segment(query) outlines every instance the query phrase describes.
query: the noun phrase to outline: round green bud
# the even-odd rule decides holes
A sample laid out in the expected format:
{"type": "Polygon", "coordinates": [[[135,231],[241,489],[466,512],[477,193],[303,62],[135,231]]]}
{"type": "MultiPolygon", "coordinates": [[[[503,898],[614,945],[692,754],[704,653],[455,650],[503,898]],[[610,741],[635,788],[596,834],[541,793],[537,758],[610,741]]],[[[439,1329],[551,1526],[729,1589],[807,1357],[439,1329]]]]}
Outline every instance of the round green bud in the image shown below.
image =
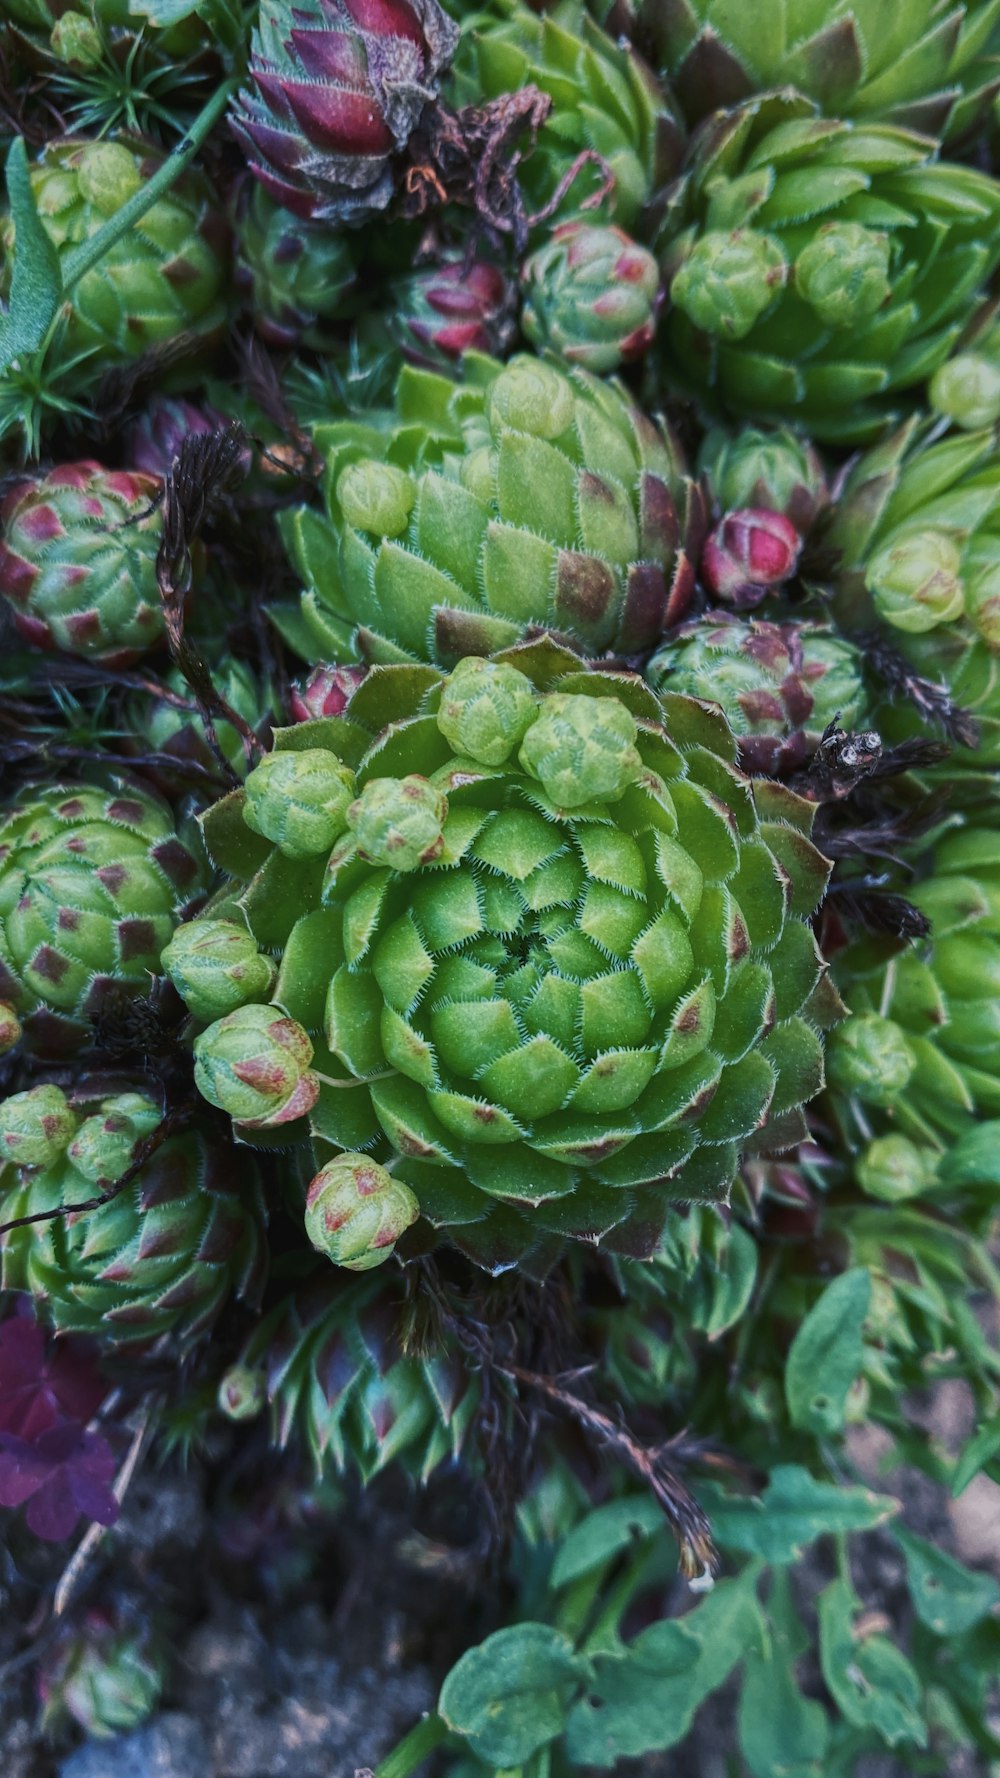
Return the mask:
{"type": "Polygon", "coordinates": [[[591,801],[616,801],[644,769],[636,745],[638,730],[634,717],[617,698],[555,693],[543,698],[538,716],[527,732],[518,755],[523,768],[540,782],[547,796],[557,807],[568,809],[579,807],[591,801]]]}
{"type": "Polygon", "coordinates": [[[371,863],[388,866],[397,871],[411,871],[434,860],[443,849],[443,831],[448,809],[447,797],[423,776],[411,775],[402,779],[380,778],[370,780],[347,812],[347,820],[361,852],[371,863]]]}
{"type": "Polygon", "coordinates": [[[505,762],[521,741],[537,710],[537,695],[530,679],[509,665],[470,656],[461,661],[445,684],[437,720],[439,729],[457,754],[468,757],[486,766],[498,766],[505,762]]]}
{"type": "Polygon", "coordinates": [[[887,1108],[907,1086],[915,1069],[915,1057],[902,1031],[894,1022],[876,1013],[852,1016],[832,1034],[827,1051],[827,1077],[832,1088],[857,1096],[862,1102],[887,1108]]]}
{"type": "Polygon", "coordinates": [[[56,1161],[66,1148],[77,1129],[77,1119],[63,1091],[55,1085],[41,1085],[12,1096],[0,1103],[0,1156],[20,1166],[45,1167],[56,1161]]]}
{"type": "Polygon", "coordinates": [[[101,1112],[84,1120],[68,1149],[68,1156],[76,1170],[87,1180],[96,1185],[117,1181],[133,1161],[137,1147],[161,1122],[162,1114],[153,1101],[142,1094],[122,1094],[103,1102],[101,1112]]]}
{"type": "Polygon", "coordinates": [[[234,1121],[251,1129],[278,1126],[308,1113],[318,1098],[319,1082],[310,1069],[314,1049],[305,1028],[272,1005],[250,1004],[241,1007],[209,1026],[194,1042],[195,1082],[203,1097],[230,1115],[234,1121]]]}
{"type": "Polygon", "coordinates": [[[249,1421],[259,1416],[266,1404],[266,1383],[262,1372],[241,1364],[235,1364],[226,1372],[220,1382],[217,1399],[220,1411],[234,1422],[249,1421]]]}
{"type": "Polygon", "coordinates": [[[873,1140],[857,1162],[856,1175],[861,1188],[869,1195],[888,1202],[898,1202],[918,1195],[935,1183],[936,1169],[933,1153],[900,1134],[893,1133],[873,1140]]]}
{"type": "Polygon", "coordinates": [[[868,567],[866,582],[881,617],[894,627],[906,633],[918,634],[955,619],[964,610],[964,590],[961,578],[961,551],[955,539],[946,532],[935,530],[910,531],[874,555],[868,567]]]}
{"type": "Polygon", "coordinates": [[[994,653],[1000,652],[1000,561],[990,561],[974,569],[967,585],[965,605],[968,616],[987,647],[994,653]]]}
{"type": "Polygon", "coordinates": [[[522,431],[540,438],[552,440],[564,433],[573,422],[575,409],[573,388],[567,378],[549,364],[523,354],[513,359],[495,380],[489,393],[488,416],[491,431],[495,434],[504,429],[522,431]]]}
{"type": "Polygon", "coordinates": [[[6,1055],[17,1046],[23,1034],[23,1029],[15,1008],[8,1001],[0,1001],[0,1056],[6,1055]]]}
{"type": "Polygon", "coordinates": [[[890,241],[887,233],[870,229],[858,223],[830,223],[823,226],[796,259],[794,273],[796,289],[824,323],[833,328],[852,325],[878,312],[890,295],[890,241]]]}
{"type": "Polygon", "coordinates": [[[978,353],[969,352],[958,354],[938,368],[929,384],[929,402],[935,411],[951,419],[964,430],[976,430],[994,425],[1000,417],[1000,363],[978,353]]]}
{"type": "Polygon", "coordinates": [[[89,144],[79,162],[77,175],[80,192],[83,198],[106,216],[113,216],[142,186],[142,177],[139,158],[123,144],[105,141],[89,144]]]}
{"type": "Polygon", "coordinates": [[[296,860],[327,853],[345,828],[347,811],[354,794],[354,773],[332,753],[319,747],[296,751],[273,752],[265,756],[247,777],[243,817],[248,827],[275,843],[283,855],[296,860]]]}
{"type": "Polygon", "coordinates": [[[312,1245],[340,1266],[352,1271],[367,1271],[387,1261],[401,1235],[420,1216],[419,1203],[412,1190],[383,1167],[362,1153],[343,1153],[329,1163],[312,1179],[306,1199],[305,1230],[312,1245]]]}
{"type": "Polygon", "coordinates": [[[488,507],[496,498],[497,454],[489,445],[483,445],[469,452],[460,465],[459,474],[462,485],[488,507]]]}
{"type": "Polygon", "coordinates": [[[63,14],[53,25],[50,35],[50,45],[52,52],[60,61],[77,68],[93,68],[99,65],[102,57],[102,43],[101,36],[93,21],[79,12],[70,11],[63,14]]]}
{"type": "Polygon", "coordinates": [[[276,973],[273,962],[261,954],[248,928],[226,920],[201,919],[179,925],[161,955],[162,966],[194,1016],[204,1021],[214,1020],[253,1000],[261,1000],[270,993],[276,973]]]}
{"type": "Polygon", "coordinates": [[[410,476],[403,470],[393,465],[372,460],[364,460],[344,468],[337,480],[336,497],[347,525],[377,535],[395,537],[406,531],[416,496],[416,489],[410,476]]]}
{"type": "Polygon", "coordinates": [[[744,339],[778,294],[786,281],[788,268],[783,250],[776,238],[751,230],[738,230],[731,233],[711,230],[700,238],[672,280],[671,299],[703,331],[732,340],[744,339]]]}

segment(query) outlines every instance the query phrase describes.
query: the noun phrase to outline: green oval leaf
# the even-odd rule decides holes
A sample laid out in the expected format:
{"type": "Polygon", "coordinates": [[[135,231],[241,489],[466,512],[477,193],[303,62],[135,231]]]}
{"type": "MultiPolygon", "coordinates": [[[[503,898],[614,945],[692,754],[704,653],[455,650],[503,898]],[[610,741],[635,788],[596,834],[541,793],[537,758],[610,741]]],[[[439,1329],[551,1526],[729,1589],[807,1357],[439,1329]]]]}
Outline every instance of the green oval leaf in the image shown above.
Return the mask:
{"type": "Polygon", "coordinates": [[[828,1286],[804,1320],[793,1341],[785,1369],[785,1392],[792,1424],[802,1430],[824,1435],[842,1429],[847,1396],[861,1368],[863,1357],[863,1325],[869,1306],[871,1286],[867,1269],[856,1268],[841,1275],[828,1286]]]}
{"type": "Polygon", "coordinates": [[[438,1711],[450,1729],[464,1737],[474,1755],[500,1769],[519,1766],[563,1731],[572,1696],[589,1674],[589,1664],[577,1656],[568,1638],[548,1625],[528,1622],[500,1630],[463,1656],[444,1682],[438,1711]]]}

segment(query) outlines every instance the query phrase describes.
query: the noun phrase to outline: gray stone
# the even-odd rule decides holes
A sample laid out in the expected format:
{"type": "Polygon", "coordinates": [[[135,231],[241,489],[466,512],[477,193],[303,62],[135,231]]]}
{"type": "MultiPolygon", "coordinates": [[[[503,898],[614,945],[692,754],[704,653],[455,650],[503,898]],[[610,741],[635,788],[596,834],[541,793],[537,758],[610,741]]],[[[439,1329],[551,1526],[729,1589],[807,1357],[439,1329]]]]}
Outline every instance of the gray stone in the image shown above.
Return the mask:
{"type": "Polygon", "coordinates": [[[194,1718],[178,1713],[164,1713],[132,1733],[103,1741],[90,1741],[63,1760],[59,1768],[59,1778],[207,1778],[211,1771],[209,1748],[202,1729],[194,1718]]]}

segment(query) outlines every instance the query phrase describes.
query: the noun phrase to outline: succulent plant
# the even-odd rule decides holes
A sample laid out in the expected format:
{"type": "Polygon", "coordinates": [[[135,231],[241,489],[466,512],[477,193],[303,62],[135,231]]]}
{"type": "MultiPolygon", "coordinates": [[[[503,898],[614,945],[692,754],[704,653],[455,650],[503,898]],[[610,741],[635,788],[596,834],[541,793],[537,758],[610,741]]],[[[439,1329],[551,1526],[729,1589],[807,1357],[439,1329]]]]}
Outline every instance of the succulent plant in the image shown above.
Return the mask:
{"type": "Polygon", "coordinates": [[[711,429],[703,442],[698,461],[699,472],[706,478],[713,503],[720,514],[748,508],[770,510],[786,517],[800,534],[805,535],[828,500],[826,475],[819,454],[807,438],[789,428],[764,429],[747,425],[735,432],[719,427],[711,429]]]}
{"type": "Polygon", "coordinates": [[[148,992],[150,976],[160,973],[159,956],[177,921],[202,888],[204,865],[198,846],[179,836],[171,812],[156,796],[123,778],[112,778],[104,785],[52,785],[26,790],[0,817],[0,992],[22,1020],[27,1045],[41,1053],[61,1054],[84,1044],[100,1011],[119,995],[148,992]]]}
{"type": "Polygon", "coordinates": [[[341,714],[353,692],[362,681],[366,670],[362,667],[321,663],[314,668],[303,682],[296,684],[291,688],[289,708],[293,721],[302,722],[341,714]]]}
{"type": "Polygon", "coordinates": [[[270,345],[285,349],[301,345],[322,350],[333,342],[331,324],[348,313],[358,273],[350,239],[322,223],[305,220],[273,200],[259,184],[255,182],[245,194],[237,224],[238,248],[236,278],[254,328],[270,345]]]}
{"type": "Polygon", "coordinates": [[[189,1342],[205,1334],[230,1294],[253,1296],[263,1279],[262,1210],[253,1166],[241,1165],[238,1182],[228,1155],[217,1139],[194,1128],[168,1136],[147,1156],[135,1180],[94,1209],[74,1210],[112,1188],[138,1156],[163,1119],[162,1109],[142,1091],[123,1091],[95,1100],[82,1089],[72,1102],[80,1122],[61,1154],[44,1167],[22,1168],[9,1161],[0,1175],[5,1221],[63,1208],[72,1213],[6,1231],[2,1241],[2,1289],[29,1292],[56,1331],[89,1334],[108,1344],[147,1343],[168,1332],[174,1341],[189,1342]]]}
{"type": "Polygon", "coordinates": [[[635,39],[674,82],[680,104],[691,122],[771,87],[793,86],[816,101],[827,115],[898,124],[951,138],[964,136],[986,115],[1000,80],[995,58],[998,41],[996,7],[988,0],[961,0],[945,9],[932,0],[907,0],[907,5],[889,10],[878,0],[805,0],[791,8],[785,0],[765,0],[751,11],[722,0],[683,0],[678,5],[657,0],[626,0],[635,39]]]}
{"type": "MultiPolygon", "coordinates": [[[[76,282],[64,308],[62,326],[47,361],[59,368],[68,387],[78,386],[153,349],[175,344],[184,336],[197,341],[221,326],[224,319],[228,260],[226,229],[204,174],[189,170],[76,282]]],[[[111,142],[69,138],[48,143],[31,169],[32,192],[42,223],[62,258],[93,235],[153,176],[164,157],[154,146],[123,136],[111,142]]],[[[0,299],[9,296],[14,226],[8,217],[0,226],[0,299]]]]}
{"type": "Polygon", "coordinates": [[[275,1443],[282,1448],[300,1440],[310,1451],[317,1472],[356,1470],[365,1482],[396,1461],[425,1481],[439,1465],[457,1459],[467,1442],[479,1403],[476,1377],[457,1351],[446,1351],[428,1356],[406,1355],[401,1344],[401,1294],[377,1279],[346,1280],[319,1272],[276,1305],[250,1337],[240,1363],[252,1376],[263,1375],[275,1443]]]}
{"type": "Polygon", "coordinates": [[[391,304],[384,321],[395,346],[410,363],[448,372],[458,365],[467,351],[503,356],[514,332],[512,287],[497,264],[479,256],[467,264],[465,256],[457,256],[393,282],[391,304]]]}
{"type": "Polygon", "coordinates": [[[252,40],[248,83],[239,94],[230,122],[249,158],[250,169],[273,200],[300,218],[324,222],[361,221],[386,207],[396,191],[391,161],[405,148],[450,61],[458,31],[435,0],[308,0],[300,6],[279,0],[261,15],[252,40]]]}
{"type": "Polygon", "coordinates": [[[126,1733],[145,1721],[157,1705],[166,1675],[166,1653],[159,1635],[148,1623],[93,1607],[86,1612],[81,1623],[66,1630],[47,1653],[38,1675],[45,1727],[57,1730],[70,1719],[95,1740],[126,1733]]]}
{"type": "Polygon", "coordinates": [[[136,420],[129,433],[127,456],[134,469],[150,476],[166,477],[186,438],[209,433],[225,426],[226,419],[208,404],[197,404],[180,397],[160,395],[153,398],[136,420]]]}
{"type": "Polygon", "coordinates": [[[525,294],[521,322],[524,333],[538,349],[550,348],[570,363],[603,375],[643,356],[652,345],[662,296],[659,270],[654,256],[618,228],[579,220],[560,224],[521,268],[525,294]]]}
{"type": "Polygon", "coordinates": [[[159,478],[133,470],[106,470],[96,462],[84,461],[61,466],[38,479],[15,482],[0,502],[0,591],[13,607],[17,628],[26,641],[122,667],[163,639],[163,617],[156,576],[156,559],[162,535],[159,478]]]}
{"type": "MultiPolygon", "coordinates": [[[[581,0],[561,0],[541,17],[521,0],[493,0],[480,11],[462,12],[463,35],[456,56],[451,89],[463,102],[477,104],[533,84],[553,100],[552,114],[539,133],[538,144],[519,172],[521,182],[537,210],[555,201],[562,182],[578,155],[597,152],[615,178],[606,206],[610,220],[627,230],[635,229],[641,213],[678,164],[684,135],[670,99],[627,44],[616,42],[589,19],[581,0]]],[[[581,174],[561,197],[557,214],[572,216],[604,183],[599,170],[581,174]]]]}
{"type": "MultiPolygon", "coordinates": [[[[295,1055],[309,1070],[313,1143],[384,1164],[414,1193],[425,1219],[490,1268],[574,1236],[642,1245],[659,1233],[673,1199],[725,1197],[742,1144],[784,1142],[823,1075],[819,1026],[836,1013],[805,916],[822,893],[828,868],[806,838],[812,810],[776,785],[754,798],[735,766],[736,742],[723,720],[684,698],[658,699],[633,676],[587,672],[577,656],[546,639],[514,648],[495,661],[464,660],[447,680],[431,668],[374,668],[331,729],[321,722],[288,730],[290,761],[321,739],[355,770],[358,795],[345,813],[341,838],[293,861],[267,846],[240,900],[258,943],[283,952],[271,1006],[246,1007],[201,1034],[195,1049],[214,1102],[245,1122],[244,1087],[225,1076],[232,1020],[256,1017],[263,1031],[296,1021],[295,1055]]],[[[239,792],[205,819],[209,846],[225,861],[239,854],[225,840],[244,800],[239,792]]],[[[299,1085],[282,1080],[278,1118],[288,1122],[299,1085]]]]}
{"type": "MultiPolygon", "coordinates": [[[[176,758],[178,769],[187,765],[195,768],[193,783],[200,783],[199,774],[219,775],[219,756],[210,744],[203,717],[180,670],[170,669],[164,677],[162,692],[134,697],[128,701],[125,747],[147,761],[150,752],[161,757],[154,766],[144,763],[144,770],[167,795],[174,792],[179,782],[189,792],[193,779],[179,770],[175,773],[169,761],[176,758]]],[[[238,659],[228,659],[215,670],[214,684],[232,710],[255,732],[266,728],[266,697],[250,668],[238,659]]],[[[250,767],[243,737],[233,723],[217,718],[212,724],[218,749],[229,768],[242,778],[250,767]]]]}
{"type": "Polygon", "coordinates": [[[743,509],[727,513],[706,539],[700,562],[701,579],[710,593],[738,611],[751,609],[795,575],[801,550],[801,539],[793,524],[783,514],[765,509],[743,509]]]}
{"type": "Polygon", "coordinates": [[[899,394],[920,384],[945,361],[972,313],[978,292],[1000,257],[1000,183],[970,168],[937,161],[931,140],[891,125],[825,120],[800,94],[766,94],[717,115],[699,134],[664,224],[663,264],[671,306],[659,334],[668,376],[718,410],[797,422],[818,439],[851,444],[872,437],[899,411],[899,394]],[[799,194],[810,192],[806,216],[799,194]]]}
{"type": "Polygon", "coordinates": [[[282,515],[285,543],[307,586],[288,633],[293,645],[316,658],[396,662],[411,659],[450,661],[507,645],[532,628],[548,627],[576,638],[595,654],[637,652],[653,646],[667,626],[685,615],[692,595],[703,508],[699,489],[685,478],[682,458],[673,438],[643,416],[619,387],[521,354],[504,367],[469,353],[463,384],[407,367],[399,378],[394,411],[315,428],[316,444],[325,457],[329,524],[304,507],[282,515]]]}
{"type": "Polygon", "coordinates": [[[648,663],[647,679],[657,692],[676,692],[720,705],[739,742],[739,764],[748,772],[778,775],[801,766],[814,750],[828,724],[837,717],[847,729],[857,725],[867,709],[860,651],[823,624],[806,621],[771,622],[754,618],[744,620],[720,610],[689,621],[676,629],[648,663]]]}
{"type": "Polygon", "coordinates": [[[274,983],[275,969],[270,959],[262,955],[247,928],[233,920],[204,917],[178,926],[161,955],[161,964],[196,1019],[211,1023],[250,1001],[266,997],[274,983]]]}
{"type": "Polygon", "coordinates": [[[958,343],[956,352],[936,370],[929,383],[928,400],[932,409],[965,431],[976,431],[996,425],[1000,419],[1000,325],[996,320],[996,303],[991,303],[974,321],[958,343]]]}

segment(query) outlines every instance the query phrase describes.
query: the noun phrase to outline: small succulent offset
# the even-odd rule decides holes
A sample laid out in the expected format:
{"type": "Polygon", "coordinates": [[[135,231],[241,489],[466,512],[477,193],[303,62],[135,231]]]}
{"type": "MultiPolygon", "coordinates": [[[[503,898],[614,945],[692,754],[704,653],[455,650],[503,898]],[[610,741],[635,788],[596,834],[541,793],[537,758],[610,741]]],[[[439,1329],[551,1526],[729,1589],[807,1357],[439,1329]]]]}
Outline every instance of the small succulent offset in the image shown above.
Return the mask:
{"type": "Polygon", "coordinates": [[[84,461],[61,466],[39,478],[14,483],[0,502],[0,593],[11,604],[18,630],[27,642],[121,667],[163,640],[163,615],[154,567],[162,535],[159,477],[135,470],[106,470],[96,462],[84,461]]]}
{"type": "Polygon", "coordinates": [[[505,365],[467,353],[463,384],[407,367],[400,377],[394,410],[316,428],[316,441],[325,458],[329,524],[305,507],[283,515],[285,543],[306,584],[293,638],[321,659],[456,661],[466,654],[493,652],[536,628],[566,633],[597,654],[640,652],[689,609],[703,521],[703,501],[670,434],[641,414],[623,388],[522,354],[505,365]]]}
{"type": "Polygon", "coordinates": [[[617,227],[572,220],[555,228],[549,239],[532,254],[523,267],[524,302],[521,318],[522,330],[537,348],[549,347],[570,363],[603,375],[644,356],[654,341],[657,316],[664,296],[655,257],[617,227]]]}
{"type": "MultiPolygon", "coordinates": [[[[800,1107],[822,1082],[821,1027],[837,1014],[806,917],[823,893],[828,867],[807,839],[812,809],[775,785],[756,801],[734,764],[737,743],[723,720],[684,698],[658,699],[633,676],[589,672],[574,654],[543,638],[493,659],[466,658],[447,679],[431,668],[374,668],[337,720],[337,750],[326,753],[338,838],[307,817],[296,828],[295,773],[312,793],[323,723],[289,729],[268,766],[280,762],[289,813],[240,899],[254,937],[283,953],[270,1005],[252,1004],[208,1027],[196,1041],[199,1084],[236,1122],[285,1123],[308,1111],[315,1148],[343,1151],[313,1184],[306,1227],[335,1256],[376,1264],[411,1219],[414,1199],[423,1217],[488,1268],[510,1263],[532,1249],[554,1253],[573,1236],[645,1251],[676,1199],[725,1198],[744,1145],[782,1146],[801,1129],[800,1107]],[[340,774],[349,761],[356,794],[345,806],[340,774]],[[334,1240],[324,1240],[326,1206],[333,1205],[334,1240]]],[[[247,787],[206,818],[207,842],[229,857],[224,835],[241,806],[260,832],[252,774],[247,787]]]]}
{"type": "Polygon", "coordinates": [[[161,1638],[152,1625],[98,1608],[87,1610],[80,1625],[66,1628],[44,1660],[38,1677],[45,1727],[55,1730],[71,1719],[95,1740],[124,1734],[142,1723],[157,1706],[166,1674],[166,1660],[161,1638]]]}

